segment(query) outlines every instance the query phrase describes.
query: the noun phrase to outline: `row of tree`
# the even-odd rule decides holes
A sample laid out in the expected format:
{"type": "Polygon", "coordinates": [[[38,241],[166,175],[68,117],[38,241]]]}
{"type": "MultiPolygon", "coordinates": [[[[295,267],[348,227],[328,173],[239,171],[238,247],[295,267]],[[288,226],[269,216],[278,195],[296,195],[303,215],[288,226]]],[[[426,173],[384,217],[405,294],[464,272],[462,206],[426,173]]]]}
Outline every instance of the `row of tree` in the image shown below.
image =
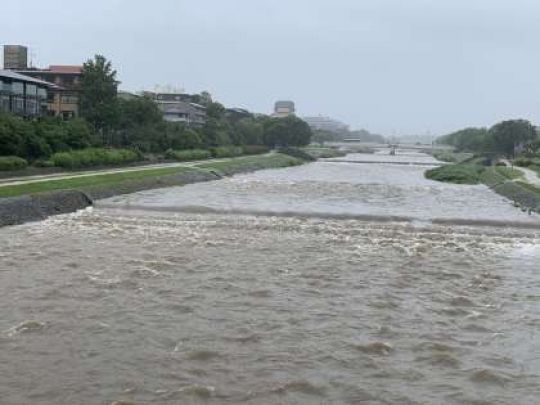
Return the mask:
{"type": "Polygon", "coordinates": [[[437,143],[454,146],[457,151],[470,152],[478,154],[494,154],[510,158],[514,158],[517,153],[526,152],[536,154],[540,148],[540,140],[539,135],[535,127],[527,120],[519,119],[504,121],[499,123],[490,128],[467,128],[444,136],[437,139],[437,143]]]}
{"type": "Polygon", "coordinates": [[[299,146],[309,144],[312,134],[308,124],[294,116],[284,119],[274,119],[266,116],[258,117],[252,114],[239,118],[234,115],[228,115],[225,107],[218,102],[213,101],[211,95],[207,92],[190,96],[190,101],[205,106],[207,114],[207,122],[201,128],[190,128],[182,124],[165,122],[157,106],[152,100],[142,97],[125,100],[118,98],[117,93],[118,81],[116,77],[117,73],[113,68],[111,62],[99,55],[84,64],[82,78],[81,114],[102,137],[104,146],[136,147],[145,152],[157,152],[169,149],[189,149],[236,145],[299,146]]]}
{"type": "Polygon", "coordinates": [[[312,135],[310,127],[303,121],[293,116],[287,118],[279,119],[247,113],[239,115],[229,114],[223,105],[213,100],[210,94],[206,92],[190,96],[190,101],[206,106],[207,118],[205,125],[195,128],[179,123],[166,122],[159,108],[151,99],[143,97],[124,99],[118,97],[118,86],[117,73],[113,68],[111,62],[102,56],[97,56],[84,64],[81,81],[80,118],[65,122],[55,118],[45,117],[38,120],[30,121],[11,115],[0,115],[0,155],[10,155],[19,156],[30,160],[45,159],[53,153],[90,147],[113,147],[132,148],[144,153],[159,153],[172,149],[176,150],[210,148],[224,146],[263,145],[271,147],[282,146],[302,146],[310,143],[312,135]]]}

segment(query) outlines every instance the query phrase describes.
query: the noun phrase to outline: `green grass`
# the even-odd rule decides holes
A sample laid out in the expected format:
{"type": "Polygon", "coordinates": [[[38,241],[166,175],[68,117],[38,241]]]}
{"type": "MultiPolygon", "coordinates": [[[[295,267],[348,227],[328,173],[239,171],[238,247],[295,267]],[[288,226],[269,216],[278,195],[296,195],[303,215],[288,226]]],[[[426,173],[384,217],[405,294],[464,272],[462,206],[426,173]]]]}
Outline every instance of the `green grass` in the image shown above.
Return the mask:
{"type": "Polygon", "coordinates": [[[165,168],[144,170],[88,176],[65,179],[52,180],[25,184],[6,186],[0,186],[0,197],[9,197],[46,192],[58,190],[77,189],[87,189],[104,186],[113,186],[124,182],[142,179],[146,178],[163,176],[185,172],[193,169],[184,167],[176,167],[172,168],[165,168]]]}
{"type": "Polygon", "coordinates": [[[495,169],[498,173],[508,179],[513,180],[519,179],[524,177],[524,173],[521,171],[517,169],[509,167],[501,166],[496,166],[495,169]]]}
{"type": "Polygon", "coordinates": [[[425,176],[426,178],[437,181],[459,184],[476,184],[480,183],[480,177],[484,169],[483,167],[474,165],[447,165],[426,171],[425,176]]]}
{"type": "Polygon", "coordinates": [[[129,182],[154,177],[164,176],[197,170],[216,171],[226,174],[232,174],[246,169],[255,170],[300,165],[303,161],[293,157],[277,153],[276,154],[241,157],[219,162],[208,162],[189,167],[171,167],[154,169],[136,170],[126,172],[95,175],[80,176],[68,179],[53,179],[46,181],[7,186],[0,186],[0,197],[11,197],[23,195],[70,189],[90,190],[102,187],[113,187],[129,182]]]}

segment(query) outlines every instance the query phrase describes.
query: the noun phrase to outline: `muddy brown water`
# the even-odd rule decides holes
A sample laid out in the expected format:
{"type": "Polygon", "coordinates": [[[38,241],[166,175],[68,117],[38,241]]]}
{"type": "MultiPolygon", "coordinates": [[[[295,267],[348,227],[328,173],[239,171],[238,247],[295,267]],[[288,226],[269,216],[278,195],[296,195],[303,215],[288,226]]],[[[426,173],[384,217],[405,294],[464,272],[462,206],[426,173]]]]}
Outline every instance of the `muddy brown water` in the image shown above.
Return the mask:
{"type": "Polygon", "coordinates": [[[433,163],[431,157],[403,150],[392,158],[381,151],[378,155],[348,155],[347,160],[379,159],[389,163],[365,164],[326,161],[293,168],[264,171],[208,183],[144,192],[102,201],[91,210],[0,230],[0,404],[111,404],[117,402],[143,404],[537,404],[540,393],[540,220],[521,211],[483,186],[454,186],[424,180],[422,162],[433,163]],[[392,164],[410,161],[415,165],[392,164]]]}

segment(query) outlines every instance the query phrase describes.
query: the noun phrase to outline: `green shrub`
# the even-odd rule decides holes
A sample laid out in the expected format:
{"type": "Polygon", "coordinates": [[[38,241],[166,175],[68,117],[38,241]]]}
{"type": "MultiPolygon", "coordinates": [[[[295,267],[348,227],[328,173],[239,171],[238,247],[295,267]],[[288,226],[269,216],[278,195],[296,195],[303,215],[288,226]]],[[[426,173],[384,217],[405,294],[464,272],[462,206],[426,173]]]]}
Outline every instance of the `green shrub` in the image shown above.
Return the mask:
{"type": "Polygon", "coordinates": [[[262,145],[246,145],[242,147],[243,154],[248,155],[264,154],[269,152],[270,148],[266,146],[262,145]]]}
{"type": "Polygon", "coordinates": [[[480,181],[480,176],[484,170],[484,167],[473,165],[447,165],[426,171],[425,177],[432,180],[460,184],[478,184],[480,181]]]}
{"type": "Polygon", "coordinates": [[[4,171],[19,170],[25,169],[27,167],[28,163],[26,160],[19,157],[13,156],[0,156],[0,171],[4,171]]]}
{"type": "Polygon", "coordinates": [[[71,169],[98,166],[119,165],[133,162],[141,160],[142,157],[139,151],[124,149],[109,149],[89,148],[81,150],[66,152],[62,152],[54,154],[51,159],[55,166],[71,169]]]}
{"type": "Polygon", "coordinates": [[[196,149],[186,150],[182,150],[178,151],[170,149],[166,151],[165,156],[168,159],[179,161],[183,161],[202,160],[211,158],[212,156],[211,152],[207,150],[196,149]]]}
{"type": "Polygon", "coordinates": [[[216,147],[211,149],[212,156],[215,158],[235,157],[240,156],[244,153],[241,147],[216,147]]]}

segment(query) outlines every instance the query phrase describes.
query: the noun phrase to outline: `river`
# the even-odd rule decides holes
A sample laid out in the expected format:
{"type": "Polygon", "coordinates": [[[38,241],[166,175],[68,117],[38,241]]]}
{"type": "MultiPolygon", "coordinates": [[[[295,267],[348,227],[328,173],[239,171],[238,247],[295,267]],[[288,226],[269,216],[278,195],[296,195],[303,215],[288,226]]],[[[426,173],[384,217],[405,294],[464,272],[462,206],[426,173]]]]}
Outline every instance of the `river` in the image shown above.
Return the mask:
{"type": "Polygon", "coordinates": [[[166,404],[537,404],[540,392],[540,219],[522,212],[484,186],[459,186],[433,182],[422,177],[427,165],[436,163],[429,155],[401,149],[395,157],[382,150],[375,155],[356,154],[297,167],[256,172],[212,182],[138,193],[102,201],[94,208],[36,223],[0,229],[0,404],[48,404],[166,404]]]}

